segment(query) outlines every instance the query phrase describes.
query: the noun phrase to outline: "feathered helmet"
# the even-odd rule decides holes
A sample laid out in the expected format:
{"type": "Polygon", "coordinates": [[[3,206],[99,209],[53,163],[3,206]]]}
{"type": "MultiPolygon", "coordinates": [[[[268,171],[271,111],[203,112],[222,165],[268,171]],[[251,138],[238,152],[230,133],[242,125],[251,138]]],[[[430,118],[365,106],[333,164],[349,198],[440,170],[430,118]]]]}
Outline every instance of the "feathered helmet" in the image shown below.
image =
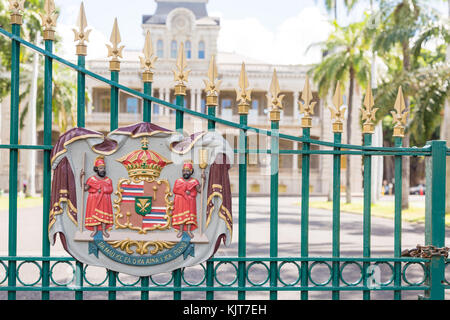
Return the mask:
{"type": "Polygon", "coordinates": [[[102,156],[98,156],[95,161],[94,164],[95,167],[105,166],[105,164],[104,157],[102,156]]]}
{"type": "Polygon", "coordinates": [[[193,164],[191,160],[188,160],[184,162],[183,166],[183,170],[185,169],[189,169],[192,173],[193,169],[193,164]]]}

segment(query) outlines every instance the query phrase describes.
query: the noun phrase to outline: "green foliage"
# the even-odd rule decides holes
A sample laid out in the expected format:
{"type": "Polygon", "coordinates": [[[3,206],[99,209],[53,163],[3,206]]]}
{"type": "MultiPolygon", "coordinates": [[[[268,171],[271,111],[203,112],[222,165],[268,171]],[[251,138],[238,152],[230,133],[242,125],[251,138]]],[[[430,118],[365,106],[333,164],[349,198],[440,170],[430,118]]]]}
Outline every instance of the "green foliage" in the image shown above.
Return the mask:
{"type": "Polygon", "coordinates": [[[439,130],[442,119],[442,112],[449,89],[449,66],[445,62],[445,50],[449,40],[449,27],[445,20],[425,2],[414,0],[404,0],[400,1],[381,1],[379,14],[381,22],[374,34],[373,46],[384,63],[387,69],[376,91],[375,102],[380,109],[377,115],[377,119],[383,119],[393,108],[398,88],[401,85],[409,106],[408,107],[410,114],[406,129],[411,138],[410,145],[424,145],[426,141],[439,138],[439,130]],[[425,49],[426,45],[433,41],[435,49],[431,50],[425,49]]]}
{"type": "MultiPolygon", "coordinates": [[[[75,73],[67,68],[56,63],[53,66],[53,122],[58,125],[62,132],[75,125],[74,107],[76,99],[76,84],[75,73]]],[[[30,105],[29,103],[24,104],[31,91],[32,74],[34,54],[33,50],[22,49],[20,59],[21,74],[20,79],[21,92],[20,99],[20,117],[19,122],[20,128],[24,127],[26,118],[30,105]]],[[[38,0],[27,0],[25,3],[25,9],[23,19],[24,22],[21,28],[21,37],[30,42],[36,43],[38,34],[42,31],[40,12],[43,12],[44,1],[38,0]]],[[[10,91],[10,85],[9,72],[11,68],[11,40],[4,37],[0,37],[0,74],[8,75],[4,77],[0,77],[0,102],[10,91]]],[[[38,90],[36,105],[37,124],[42,123],[43,117],[44,68],[43,63],[44,59],[40,57],[39,65],[38,90]]],[[[9,5],[7,0],[0,0],[0,25],[7,30],[10,28],[10,14],[8,10],[9,5]]],[[[56,47],[60,39],[57,35],[56,41],[56,47]]],[[[38,45],[43,46],[40,42],[38,45]]]]}
{"type": "Polygon", "coordinates": [[[341,27],[335,21],[333,22],[334,30],[326,41],[314,45],[321,45],[325,53],[325,56],[321,63],[314,66],[308,73],[313,75],[313,80],[318,86],[320,96],[325,96],[336,87],[337,81],[339,81],[343,84],[350,80],[350,70],[353,69],[355,73],[355,79],[359,85],[365,87],[369,81],[370,69],[370,59],[369,55],[370,43],[364,35],[366,21],[351,24],[345,27],[341,27]]]}

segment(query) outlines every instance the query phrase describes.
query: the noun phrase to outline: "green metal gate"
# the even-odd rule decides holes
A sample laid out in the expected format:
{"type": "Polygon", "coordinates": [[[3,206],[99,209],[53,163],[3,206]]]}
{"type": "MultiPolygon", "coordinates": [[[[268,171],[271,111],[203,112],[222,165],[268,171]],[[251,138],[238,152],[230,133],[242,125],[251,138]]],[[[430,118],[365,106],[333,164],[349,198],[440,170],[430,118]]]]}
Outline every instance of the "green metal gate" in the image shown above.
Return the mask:
{"type": "MultiPolygon", "coordinates": [[[[445,247],[445,195],[446,157],[449,153],[445,141],[432,141],[422,148],[402,148],[401,125],[397,129],[400,133],[395,139],[395,148],[372,147],[370,129],[364,133],[364,146],[341,144],[342,122],[339,114],[335,119],[333,143],[311,139],[308,118],[311,100],[306,96],[303,108],[305,115],[302,124],[303,130],[301,138],[279,133],[280,102],[276,79],[272,87],[273,108],[271,112],[271,130],[265,130],[247,126],[248,102],[246,75],[241,80],[242,99],[239,106],[240,124],[224,120],[215,115],[217,101],[212,94],[207,100],[207,114],[199,113],[184,107],[184,92],[186,88],[181,85],[176,90],[176,105],[151,97],[152,75],[149,69],[144,72],[143,92],[136,91],[119,84],[119,61],[111,61],[111,80],[85,69],[85,47],[82,41],[77,49],[78,64],[74,64],[53,54],[54,33],[49,27],[44,31],[45,49],[21,39],[21,13],[13,12],[10,32],[0,28],[0,34],[10,39],[12,44],[10,142],[0,147],[9,150],[10,158],[9,181],[9,213],[8,256],[0,257],[0,270],[3,269],[4,277],[0,278],[0,291],[6,292],[10,300],[16,299],[18,292],[40,292],[42,299],[58,298],[59,292],[73,292],[75,299],[82,300],[86,292],[107,292],[110,300],[116,299],[116,292],[139,292],[143,300],[149,299],[149,292],[172,292],[174,300],[180,300],[185,292],[203,292],[207,300],[213,300],[217,292],[235,292],[239,300],[246,299],[248,292],[268,292],[270,299],[277,299],[279,292],[297,292],[299,299],[308,299],[311,291],[326,291],[332,293],[332,299],[340,299],[342,292],[351,291],[361,292],[364,299],[370,299],[373,290],[394,292],[394,299],[402,299],[402,292],[410,290],[424,292],[423,298],[434,299],[444,299],[445,289],[449,289],[449,283],[445,277],[446,259],[438,249],[445,247]],[[77,127],[85,127],[85,76],[91,77],[109,86],[111,90],[110,130],[118,128],[118,106],[119,90],[144,100],[143,121],[151,122],[151,106],[155,103],[176,111],[176,130],[183,130],[183,119],[186,114],[208,122],[208,130],[215,130],[216,123],[240,130],[238,153],[239,165],[238,255],[229,257],[213,257],[203,265],[204,276],[199,283],[191,283],[184,278],[184,270],[175,270],[166,283],[159,283],[151,277],[143,277],[132,284],[124,284],[117,273],[107,270],[107,276],[102,283],[92,283],[86,280],[86,267],[72,258],[51,256],[47,229],[50,207],[51,171],[50,163],[52,120],[52,69],[54,61],[66,66],[78,73],[77,127]],[[387,257],[371,257],[371,159],[375,156],[395,156],[395,181],[402,181],[402,157],[422,156],[426,158],[426,220],[424,240],[430,252],[430,256],[414,257],[402,257],[402,235],[401,182],[395,187],[394,255],[387,257]],[[42,255],[38,257],[26,257],[17,255],[17,197],[18,165],[18,151],[24,149],[34,149],[42,152],[44,161],[43,176],[42,255]],[[248,257],[246,245],[247,215],[247,156],[252,153],[269,154],[271,159],[270,230],[270,255],[261,257],[248,257]],[[22,46],[35,51],[45,58],[44,125],[44,145],[19,145],[19,86],[20,70],[19,59],[22,46]],[[309,181],[311,155],[331,156],[333,161],[332,255],[325,257],[310,256],[309,251],[309,181]],[[341,157],[359,155],[363,157],[364,168],[363,257],[341,257],[340,188],[341,157]],[[298,213],[298,218],[301,222],[301,251],[288,256],[278,256],[278,168],[280,155],[295,155],[302,155],[301,208],[298,213]],[[374,265],[386,264],[392,272],[391,278],[374,289],[370,284],[374,265]],[[271,141],[270,149],[248,149],[248,132],[270,137],[271,141]],[[73,277],[69,283],[60,283],[53,278],[53,269],[60,264],[67,264],[73,269],[73,277]],[[34,264],[39,270],[38,281],[26,284],[20,277],[20,270],[23,264],[34,264]],[[280,276],[281,270],[285,265],[292,265],[299,271],[297,280],[287,284],[280,276]],[[311,278],[312,269],[319,265],[327,267],[330,275],[326,281],[319,283],[311,278]],[[235,278],[227,284],[219,280],[220,268],[225,264],[230,265],[235,271],[235,278]],[[355,265],[360,271],[359,280],[350,283],[343,278],[343,270],[350,265],[355,265]],[[257,283],[251,281],[250,275],[255,265],[259,265],[267,270],[267,279],[257,283]],[[405,276],[408,268],[414,265],[422,267],[423,276],[419,282],[412,282],[405,276]],[[279,139],[302,143],[302,150],[279,150],[279,139]],[[313,150],[312,145],[320,146],[322,150],[313,150]]],[[[337,94],[337,109],[342,105],[337,94]]],[[[400,108],[397,113],[405,111],[400,108]]],[[[366,107],[371,108],[370,102],[366,107]]]]}

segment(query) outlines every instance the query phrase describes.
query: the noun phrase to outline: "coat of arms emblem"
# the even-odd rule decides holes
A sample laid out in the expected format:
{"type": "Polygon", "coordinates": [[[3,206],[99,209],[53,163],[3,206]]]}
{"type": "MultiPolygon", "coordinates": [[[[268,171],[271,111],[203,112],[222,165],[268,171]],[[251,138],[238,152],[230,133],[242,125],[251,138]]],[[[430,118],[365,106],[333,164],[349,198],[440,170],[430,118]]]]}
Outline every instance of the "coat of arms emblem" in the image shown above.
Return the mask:
{"type": "Polygon", "coordinates": [[[105,137],[100,133],[82,128],[71,129],[60,137],[52,152],[52,167],[53,171],[51,208],[49,226],[50,239],[53,244],[58,233],[65,249],[74,257],[83,263],[106,267],[111,270],[139,276],[146,276],[194,265],[205,261],[215,253],[222,239],[228,246],[232,233],[231,196],[228,173],[234,153],[224,138],[216,132],[201,132],[188,137],[150,123],[139,123],[115,130],[105,137]]]}

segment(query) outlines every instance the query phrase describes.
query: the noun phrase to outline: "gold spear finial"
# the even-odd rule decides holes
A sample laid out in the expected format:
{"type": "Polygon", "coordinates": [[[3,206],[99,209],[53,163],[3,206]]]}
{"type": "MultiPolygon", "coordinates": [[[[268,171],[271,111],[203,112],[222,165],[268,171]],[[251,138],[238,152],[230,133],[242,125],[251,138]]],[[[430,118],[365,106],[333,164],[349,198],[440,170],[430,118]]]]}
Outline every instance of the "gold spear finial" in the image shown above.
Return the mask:
{"type": "Polygon", "coordinates": [[[208,73],[208,79],[204,81],[206,88],[205,86],[206,98],[206,105],[209,106],[218,106],[218,94],[220,85],[222,81],[223,80],[217,80],[218,76],[218,71],[217,66],[214,55],[212,55],[209,66],[208,73]]]}
{"type": "Polygon", "coordinates": [[[342,93],[340,87],[340,81],[338,81],[337,84],[335,94],[333,98],[333,103],[335,107],[336,108],[330,107],[329,108],[330,112],[331,110],[331,115],[333,122],[333,132],[338,133],[342,133],[343,131],[343,124],[344,116],[346,108],[343,106],[343,102],[342,93]]]}
{"type": "Polygon", "coordinates": [[[184,44],[185,43],[181,42],[178,54],[176,65],[176,70],[172,70],[174,74],[174,79],[177,83],[175,86],[175,95],[186,95],[186,87],[185,82],[189,81],[188,80],[188,77],[191,70],[187,70],[187,63],[186,54],[184,48],[184,44]]]}
{"type": "Polygon", "coordinates": [[[11,12],[11,21],[10,19],[11,24],[16,24],[21,25],[22,23],[22,14],[24,10],[24,6],[25,0],[8,0],[9,2],[9,9],[11,12]]]}
{"type": "Polygon", "coordinates": [[[280,119],[280,110],[283,109],[282,101],[285,95],[280,95],[280,88],[278,79],[276,71],[276,69],[274,69],[273,75],[270,87],[270,95],[267,95],[268,100],[271,102],[272,108],[270,112],[270,120],[273,121],[279,121],[280,119]]]}
{"type": "Polygon", "coordinates": [[[240,76],[239,81],[239,89],[236,89],[236,93],[238,105],[238,113],[241,114],[248,114],[251,98],[251,89],[247,89],[249,88],[249,83],[247,73],[245,68],[245,64],[243,61],[241,68],[240,76]]]}
{"type": "Polygon", "coordinates": [[[304,128],[311,128],[312,126],[312,120],[311,115],[315,114],[314,113],[314,108],[317,103],[316,101],[312,101],[313,97],[312,92],[310,88],[310,84],[308,75],[306,75],[305,83],[304,88],[302,92],[301,98],[304,102],[300,101],[298,102],[300,109],[300,113],[304,114],[304,115],[301,122],[301,127],[304,128]]]}
{"type": "Polygon", "coordinates": [[[87,22],[83,1],[80,6],[80,9],[77,21],[78,30],[74,29],[73,30],[75,37],[74,41],[78,42],[76,46],[76,55],[81,55],[86,56],[87,54],[87,45],[84,43],[89,41],[89,37],[91,30],[86,30],[87,26],[87,22]]]}
{"type": "Polygon", "coordinates": [[[121,37],[120,32],[118,26],[117,18],[115,18],[113,26],[113,29],[111,34],[110,41],[112,45],[106,44],[106,45],[108,49],[108,57],[112,57],[111,61],[110,62],[110,71],[120,71],[120,62],[118,58],[123,58],[122,52],[125,46],[119,46],[119,43],[121,43],[121,37]]]}
{"type": "Polygon", "coordinates": [[[55,39],[55,31],[56,23],[58,16],[54,2],[54,0],[45,0],[44,7],[45,14],[41,13],[40,14],[42,20],[43,30],[44,30],[43,35],[44,40],[50,40],[54,41],[55,39]]]}
{"type": "Polygon", "coordinates": [[[406,111],[406,106],[405,101],[402,90],[402,88],[400,85],[398,92],[398,93],[394,107],[395,111],[391,111],[391,113],[394,119],[394,123],[395,123],[393,136],[396,137],[404,137],[404,134],[406,122],[408,114],[408,111],[406,111]]]}
{"type": "Polygon", "coordinates": [[[144,69],[143,74],[143,81],[146,82],[152,82],[153,80],[153,73],[152,69],[154,68],[154,63],[156,62],[157,58],[154,54],[150,32],[151,31],[147,31],[145,39],[145,42],[143,51],[144,57],[140,56],[141,67],[144,69]]]}
{"type": "Polygon", "coordinates": [[[373,108],[374,104],[374,100],[371,87],[369,86],[368,85],[366,92],[365,98],[363,103],[365,108],[361,107],[362,116],[362,120],[366,120],[363,124],[363,133],[373,134],[374,132],[374,123],[376,119],[375,115],[379,108],[373,108]]]}

